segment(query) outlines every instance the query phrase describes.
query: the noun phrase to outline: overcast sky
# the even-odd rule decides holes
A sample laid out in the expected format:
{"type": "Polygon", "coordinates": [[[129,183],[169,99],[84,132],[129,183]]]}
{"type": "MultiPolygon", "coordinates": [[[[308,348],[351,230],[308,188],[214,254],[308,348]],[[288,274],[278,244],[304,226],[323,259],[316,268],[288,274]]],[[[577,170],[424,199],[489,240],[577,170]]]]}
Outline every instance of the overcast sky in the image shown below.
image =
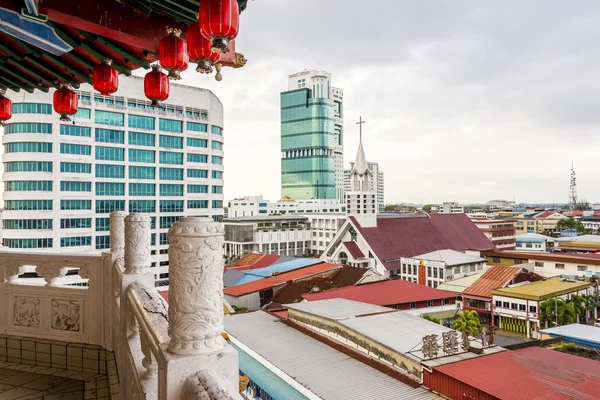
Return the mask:
{"type": "Polygon", "coordinates": [[[199,77],[192,69],[184,74],[184,82],[213,89],[225,105],[226,197],[261,194],[272,201],[280,198],[280,128],[279,93],[287,88],[287,75],[306,69],[323,69],[333,74],[333,85],[345,91],[345,163],[354,159],[358,140],[357,120],[360,114],[366,120],[364,146],[368,160],[378,162],[385,173],[385,201],[429,203],[452,201],[468,203],[515,197],[518,202],[567,202],[571,161],[575,161],[580,197],[600,202],[598,176],[600,157],[600,4],[596,1],[431,1],[373,0],[366,2],[335,0],[251,0],[242,16],[236,51],[244,53],[249,63],[239,70],[224,69],[224,80],[219,83],[205,76],[199,77]]]}

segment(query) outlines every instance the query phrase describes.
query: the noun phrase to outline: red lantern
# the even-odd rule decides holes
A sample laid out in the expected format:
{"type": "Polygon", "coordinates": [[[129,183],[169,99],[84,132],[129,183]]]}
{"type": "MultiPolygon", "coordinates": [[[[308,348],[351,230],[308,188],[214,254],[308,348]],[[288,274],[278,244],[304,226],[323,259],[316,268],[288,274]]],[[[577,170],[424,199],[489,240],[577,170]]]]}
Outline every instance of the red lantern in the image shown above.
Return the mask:
{"type": "Polygon", "coordinates": [[[118,89],[118,71],[111,65],[112,61],[111,59],[104,59],[101,64],[97,65],[93,68],[92,79],[92,84],[94,88],[103,95],[107,96],[117,91],[118,89]]]}
{"type": "Polygon", "coordinates": [[[4,126],[5,121],[10,119],[12,116],[12,101],[6,97],[5,98],[5,93],[4,91],[0,91],[0,126],[4,126]]]}
{"type": "Polygon", "coordinates": [[[168,35],[159,41],[159,61],[161,66],[169,72],[168,79],[181,80],[180,72],[186,70],[189,62],[189,58],[187,48],[187,44],[184,40],[180,38],[181,30],[172,28],[168,28],[167,31],[168,35]]]}
{"type": "Polygon", "coordinates": [[[196,71],[202,73],[212,73],[212,66],[220,60],[221,55],[218,53],[211,50],[212,42],[201,35],[200,30],[199,23],[195,23],[188,28],[187,35],[187,44],[189,59],[198,64],[196,71]]]}
{"type": "Polygon", "coordinates": [[[239,8],[237,0],[204,0],[200,1],[199,18],[201,33],[204,37],[212,41],[212,50],[219,53],[225,53],[229,52],[228,43],[237,36],[239,28],[239,8]]]}
{"type": "Polygon", "coordinates": [[[60,121],[71,121],[70,115],[71,116],[77,113],[78,109],[78,96],[68,84],[63,84],[60,89],[56,90],[54,94],[53,101],[54,110],[61,115],[60,121]]]}
{"type": "Polygon", "coordinates": [[[146,97],[152,101],[152,106],[157,107],[161,106],[160,102],[165,100],[169,97],[170,87],[170,82],[166,74],[164,74],[158,64],[154,64],[152,67],[152,71],[147,74],[144,79],[144,90],[146,97]]]}

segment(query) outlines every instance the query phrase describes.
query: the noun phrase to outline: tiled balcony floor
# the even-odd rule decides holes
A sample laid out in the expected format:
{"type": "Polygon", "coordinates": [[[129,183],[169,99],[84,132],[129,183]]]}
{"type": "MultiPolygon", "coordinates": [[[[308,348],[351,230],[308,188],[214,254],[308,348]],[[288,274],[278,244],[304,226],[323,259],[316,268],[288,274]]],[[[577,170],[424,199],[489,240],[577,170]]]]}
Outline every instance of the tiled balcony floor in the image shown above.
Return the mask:
{"type": "Polygon", "coordinates": [[[79,400],[84,399],[84,381],[70,379],[66,377],[51,375],[47,375],[19,370],[0,368],[0,400],[79,400]]]}

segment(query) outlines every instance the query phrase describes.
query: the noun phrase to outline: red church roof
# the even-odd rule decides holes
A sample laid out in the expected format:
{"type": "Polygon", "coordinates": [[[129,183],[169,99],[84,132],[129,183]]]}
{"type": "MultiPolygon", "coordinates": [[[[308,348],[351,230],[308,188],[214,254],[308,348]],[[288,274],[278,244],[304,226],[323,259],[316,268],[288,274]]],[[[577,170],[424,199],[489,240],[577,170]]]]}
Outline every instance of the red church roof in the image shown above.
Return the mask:
{"type": "Polygon", "coordinates": [[[463,251],[468,249],[481,250],[492,250],[496,248],[474,223],[464,214],[434,214],[427,217],[397,218],[377,218],[377,227],[363,228],[353,216],[349,218],[388,270],[398,269],[400,257],[410,257],[438,250],[448,249],[463,251]]]}
{"type": "Polygon", "coordinates": [[[382,306],[386,306],[431,300],[435,300],[456,297],[456,293],[441,290],[403,280],[387,280],[355,286],[350,286],[328,290],[318,293],[314,293],[304,294],[302,297],[308,301],[312,301],[339,298],[367,303],[382,306]]]}
{"type": "Polygon", "coordinates": [[[346,241],[348,242],[343,242],[343,243],[348,250],[355,259],[365,258],[363,253],[358,246],[355,241],[346,241]]]}

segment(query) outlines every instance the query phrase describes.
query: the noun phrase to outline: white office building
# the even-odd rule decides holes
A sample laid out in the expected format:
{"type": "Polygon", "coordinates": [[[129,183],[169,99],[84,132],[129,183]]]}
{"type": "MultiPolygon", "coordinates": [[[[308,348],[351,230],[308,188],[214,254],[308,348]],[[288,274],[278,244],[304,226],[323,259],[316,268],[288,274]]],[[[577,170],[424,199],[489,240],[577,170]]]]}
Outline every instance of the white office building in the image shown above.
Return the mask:
{"type": "Polygon", "coordinates": [[[444,214],[460,214],[464,213],[464,206],[461,205],[457,202],[443,202],[443,203],[440,207],[438,212],[444,214]]]}
{"type": "MultiPolygon", "coordinates": [[[[374,162],[367,162],[368,168],[371,172],[374,178],[371,180],[372,190],[376,191],[377,207],[377,212],[382,214],[385,210],[384,191],[384,172],[379,169],[379,164],[374,162]]],[[[350,169],[344,169],[344,193],[351,191],[351,184],[350,175],[354,166],[354,162],[350,162],[350,169]]]]}
{"type": "Polygon", "coordinates": [[[345,213],[346,208],[344,204],[335,199],[329,200],[325,199],[303,200],[296,200],[289,198],[283,198],[275,202],[264,199],[263,196],[243,196],[245,197],[236,198],[228,202],[228,218],[233,218],[259,216],[279,214],[302,214],[325,213],[345,213]]]}
{"type": "Polygon", "coordinates": [[[109,213],[115,210],[146,213],[152,217],[152,265],[158,285],[166,285],[168,277],[167,229],[182,216],[209,216],[221,221],[223,214],[223,106],[211,91],[171,83],[171,97],[159,108],[151,107],[143,92],[143,79],[136,77],[120,77],[120,89],[112,96],[100,96],[87,84],[76,90],[79,96],[79,110],[71,122],[62,122],[52,108],[53,91],[13,94],[13,117],[6,125],[3,137],[4,192],[3,245],[10,249],[25,249],[35,252],[89,252],[100,251],[109,247],[109,213]]]}

